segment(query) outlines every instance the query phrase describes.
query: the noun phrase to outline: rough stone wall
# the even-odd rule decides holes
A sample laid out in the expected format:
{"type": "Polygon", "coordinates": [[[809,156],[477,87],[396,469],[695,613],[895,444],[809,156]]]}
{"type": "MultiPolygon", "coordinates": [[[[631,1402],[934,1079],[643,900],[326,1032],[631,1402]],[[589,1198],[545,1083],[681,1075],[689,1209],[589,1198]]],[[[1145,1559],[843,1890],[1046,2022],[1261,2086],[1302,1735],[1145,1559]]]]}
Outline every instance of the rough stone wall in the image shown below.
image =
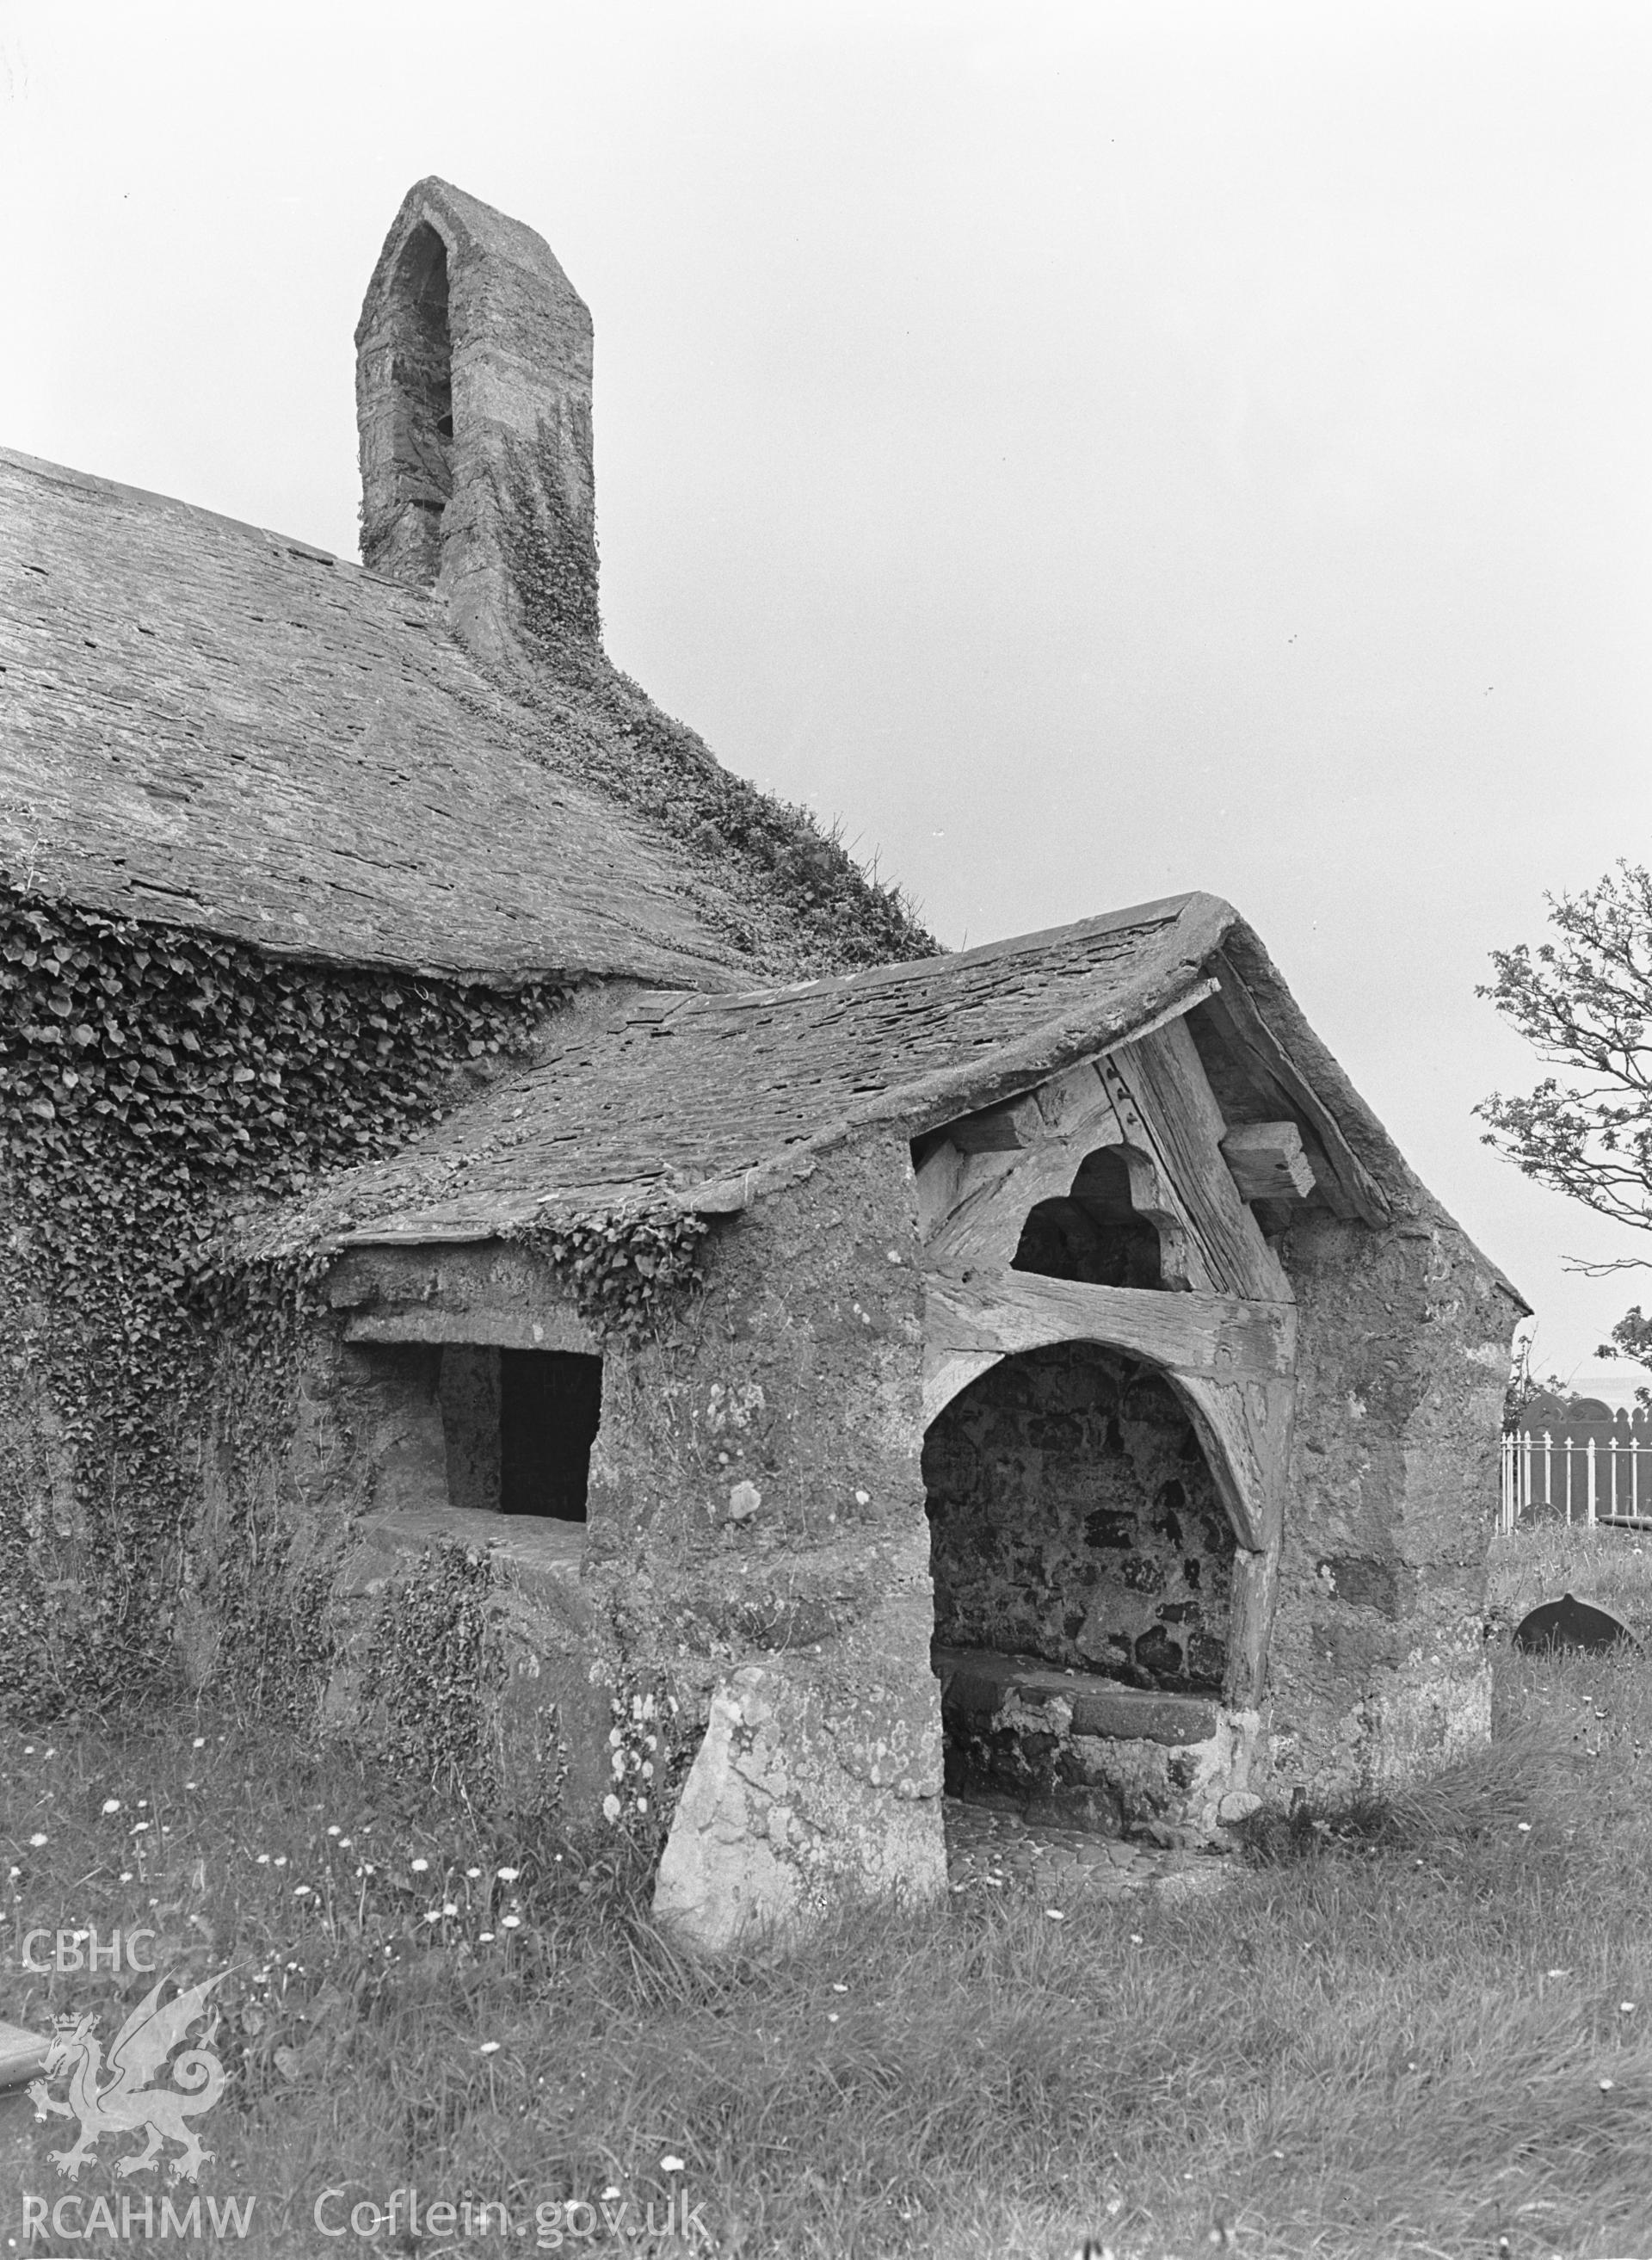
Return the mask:
{"type": "Polygon", "coordinates": [[[986,1648],[1031,1655],[1155,1689],[1217,1688],[1226,1666],[1234,1535],[1191,1424],[1165,1378],[1119,1352],[1070,1343],[1005,1360],[955,1398],[930,1428],[922,1459],[933,1537],[938,1640],[949,1648],[986,1648]]]}
{"type": "MultiPolygon", "coordinates": [[[[454,1448],[476,1428],[477,1381],[490,1371],[487,1355],[451,1341],[347,1342],[343,1313],[323,1313],[306,1329],[280,1371],[263,1362],[255,1330],[226,1341],[216,1384],[212,1448],[203,1457],[203,1490],[193,1520],[178,1630],[185,1670],[202,1689],[230,1678],[305,1728],[337,1732],[432,1775],[448,1771],[513,1810],[554,1813],[570,1827],[599,1825],[609,1780],[618,1661],[580,1587],[583,1530],[488,1513],[479,1501],[497,1499],[497,1479],[454,1448]]],[[[517,1255],[477,1272],[496,1272],[500,1309],[526,1332],[533,1321],[525,1260],[517,1255]]],[[[547,1282],[542,1312],[553,1322],[563,1300],[547,1282]]]]}
{"type": "Polygon", "coordinates": [[[500,1503],[501,1399],[498,1354],[496,1349],[450,1342],[441,1348],[437,1391],[443,1425],[447,1502],[457,1508],[497,1511],[500,1503]]]}
{"type": "Polygon", "coordinates": [[[905,1145],[883,1136],[824,1159],[806,1181],[717,1231],[707,1248],[705,1290],[667,1341],[615,1362],[592,1462],[586,1587],[619,1627],[631,1672],[669,1693],[691,1732],[707,1729],[686,1781],[661,1868],[659,1909],[686,1938],[719,1945],[733,1899],[750,1920],[798,1920],[844,1890],[933,1892],[944,1885],[938,1690],[929,1666],[933,1606],[920,1467],[922,1303],[913,1188],[905,1145]]]}
{"type": "MultiPolygon", "coordinates": [[[[467,1340],[557,1340],[569,1323],[565,1290],[522,1250],[426,1252],[397,1290],[362,1273],[315,1328],[290,1383],[296,1425],[278,1465],[226,1433],[206,1459],[207,1503],[187,1613],[200,1677],[244,1635],[294,1683],[311,1669],[318,1715],[389,1744],[447,1730],[427,1692],[431,1626],[460,1681],[454,1747],[486,1761],[503,1794],[576,1825],[666,1838],[658,1911],[688,1941],[720,1949],[752,1925],[796,1926],[847,1892],[928,1893],[942,1887],[940,1727],[926,1474],[936,1504],[934,1551],[946,1646],[1021,1650],[1155,1690],[1183,1691],[1220,1677],[1230,1542],[1207,1470],[1169,1384],[1115,1352],[1065,1347],[1007,1362],[965,1393],[922,1450],[922,1280],[909,1163],[898,1141],[871,1134],[819,1160],[805,1180],[717,1225],[704,1247],[704,1285],[664,1310],[654,1338],[608,1341],[586,1527],[555,1538],[454,1502],[443,1367],[467,1340]],[[345,1313],[393,1337],[358,1348],[341,1340],[345,1313]],[[393,1339],[414,1311],[436,1340],[393,1339]]],[[[1234,1793],[1345,1797],[1425,1769],[1485,1734],[1489,1717],[1482,1614],[1504,1362],[1513,1306],[1484,1261],[1438,1217],[1377,1233],[1308,1212],[1280,1245],[1300,1302],[1300,1391],[1264,1718],[1219,1716],[1189,1760],[1148,1729],[1057,1735],[1074,1762],[1048,1785],[1126,1819],[1158,1814],[1213,1827],[1234,1793]]]]}
{"type": "Polygon", "coordinates": [[[1268,1664],[1269,1752],[1277,1791],[1300,1784],[1326,1800],[1372,1789],[1443,1762],[1490,1733],[1490,1681],[1484,1642],[1485,1580],[1496,1494],[1498,1442],[1510,1334],[1519,1309],[1478,1253],[1437,1211],[1379,1233],[1308,1211],[1279,1246],[1299,1301],[1299,1383],[1277,1607],[1268,1664]]]}

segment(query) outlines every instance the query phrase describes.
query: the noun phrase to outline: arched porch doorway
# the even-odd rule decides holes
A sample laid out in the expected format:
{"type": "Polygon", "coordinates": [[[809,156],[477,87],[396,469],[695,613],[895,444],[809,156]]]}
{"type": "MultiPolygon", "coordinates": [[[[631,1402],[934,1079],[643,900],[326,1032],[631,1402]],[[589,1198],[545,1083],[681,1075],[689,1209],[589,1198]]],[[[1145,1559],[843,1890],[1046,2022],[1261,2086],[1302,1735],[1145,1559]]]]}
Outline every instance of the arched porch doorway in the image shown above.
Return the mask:
{"type": "Polygon", "coordinates": [[[929,1426],[922,1461],[930,1521],[948,1792],[1013,1804],[1075,1825],[1115,1834],[1132,1826],[1188,1819],[1190,1800],[1219,1763],[1220,1694],[1229,1663],[1236,1540],[1193,1417],[1167,1376],[1149,1362],[1100,1343],[1069,1340],[1005,1357],[957,1393],[929,1426]]]}
{"type": "Polygon", "coordinates": [[[1164,1376],[1150,1365],[1096,1343],[1072,1341],[1005,1358],[952,1399],[929,1427],[921,1460],[931,1526],[938,1641],[944,1646],[1005,1649],[1161,1691],[1219,1693],[1226,1673],[1234,1535],[1191,1419],[1164,1376]]]}

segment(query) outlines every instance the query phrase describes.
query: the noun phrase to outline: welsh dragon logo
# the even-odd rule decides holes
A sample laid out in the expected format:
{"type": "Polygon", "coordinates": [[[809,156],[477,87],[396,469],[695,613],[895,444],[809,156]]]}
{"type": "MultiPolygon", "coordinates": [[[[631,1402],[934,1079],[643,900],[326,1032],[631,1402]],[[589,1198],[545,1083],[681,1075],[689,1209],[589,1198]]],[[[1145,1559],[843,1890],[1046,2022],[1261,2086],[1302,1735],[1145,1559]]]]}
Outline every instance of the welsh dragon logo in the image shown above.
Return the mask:
{"type": "Polygon", "coordinates": [[[105,2065],[93,2014],[58,2020],[41,2077],[27,2087],[39,2121],[50,2115],[79,2120],[80,2135],[71,2149],[51,2152],[59,2171],[74,2181],[103,2135],[147,2130],[143,2149],[117,2160],[116,2173],[126,2178],[157,2163],[166,2141],[180,2144],[182,2155],[168,2161],[168,2178],[196,2180],[202,2164],[211,2157],[187,2121],[216,2106],[226,2084],[223,2065],[210,2046],[218,2027],[215,2009],[203,2044],[183,2051],[169,2067],[175,2086],[155,2089],[147,2085],[191,2027],[206,2016],[205,1998],[225,1972],[180,1992],[163,2007],[157,2005],[167,1978],[161,1978],[126,2019],[113,2040],[105,2065]],[[48,2092],[48,2082],[66,2075],[68,2080],[68,2100],[58,2100],[48,2092]],[[115,2076],[100,2086],[105,2068],[115,2076]]]}

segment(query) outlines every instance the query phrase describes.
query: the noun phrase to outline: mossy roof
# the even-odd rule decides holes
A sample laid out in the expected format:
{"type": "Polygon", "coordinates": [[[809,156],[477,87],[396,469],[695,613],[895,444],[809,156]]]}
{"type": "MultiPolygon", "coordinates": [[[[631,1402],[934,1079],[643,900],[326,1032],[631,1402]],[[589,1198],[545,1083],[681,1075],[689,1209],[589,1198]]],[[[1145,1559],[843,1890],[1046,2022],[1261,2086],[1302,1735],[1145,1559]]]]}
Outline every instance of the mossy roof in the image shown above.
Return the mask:
{"type": "Polygon", "coordinates": [[[106,913],[207,929],[290,956],[511,983],[544,975],[597,975],[712,988],[749,980],[759,968],[690,877],[669,837],[568,764],[547,761],[547,725],[490,682],[454,638],[434,599],[298,542],[173,501],[0,450],[0,871],[12,883],[106,913]]]}
{"type": "Polygon", "coordinates": [[[390,1161],[351,1171],[254,1236],[259,1245],[474,1241],[500,1236],[546,1210],[584,1214],[662,1196],[705,1212],[733,1210],[807,1170],[812,1156],[878,1124],[909,1138],[1002,1100],[1182,1009],[1218,951],[1238,951],[1294,1059],[1362,1157],[1391,1185],[1412,1179],[1383,1132],[1303,1021],[1239,913],[1215,897],[1191,894],[958,953],[780,988],[693,997],[641,991],[552,1023],[552,1048],[531,1067],[460,1108],[390,1161]]]}

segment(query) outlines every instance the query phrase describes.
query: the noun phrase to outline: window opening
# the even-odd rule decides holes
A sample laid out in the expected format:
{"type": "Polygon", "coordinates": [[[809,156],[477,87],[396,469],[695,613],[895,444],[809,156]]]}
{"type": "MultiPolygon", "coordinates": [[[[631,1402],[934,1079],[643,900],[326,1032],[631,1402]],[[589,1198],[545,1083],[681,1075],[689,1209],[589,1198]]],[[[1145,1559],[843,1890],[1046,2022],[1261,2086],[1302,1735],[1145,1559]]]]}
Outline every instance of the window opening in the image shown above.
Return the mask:
{"type": "Polygon", "coordinates": [[[596,1355],[550,1351],[504,1349],[499,1353],[499,1503],[502,1513],[581,1522],[586,1520],[590,1455],[601,1419],[601,1359],[596,1355]]]}

